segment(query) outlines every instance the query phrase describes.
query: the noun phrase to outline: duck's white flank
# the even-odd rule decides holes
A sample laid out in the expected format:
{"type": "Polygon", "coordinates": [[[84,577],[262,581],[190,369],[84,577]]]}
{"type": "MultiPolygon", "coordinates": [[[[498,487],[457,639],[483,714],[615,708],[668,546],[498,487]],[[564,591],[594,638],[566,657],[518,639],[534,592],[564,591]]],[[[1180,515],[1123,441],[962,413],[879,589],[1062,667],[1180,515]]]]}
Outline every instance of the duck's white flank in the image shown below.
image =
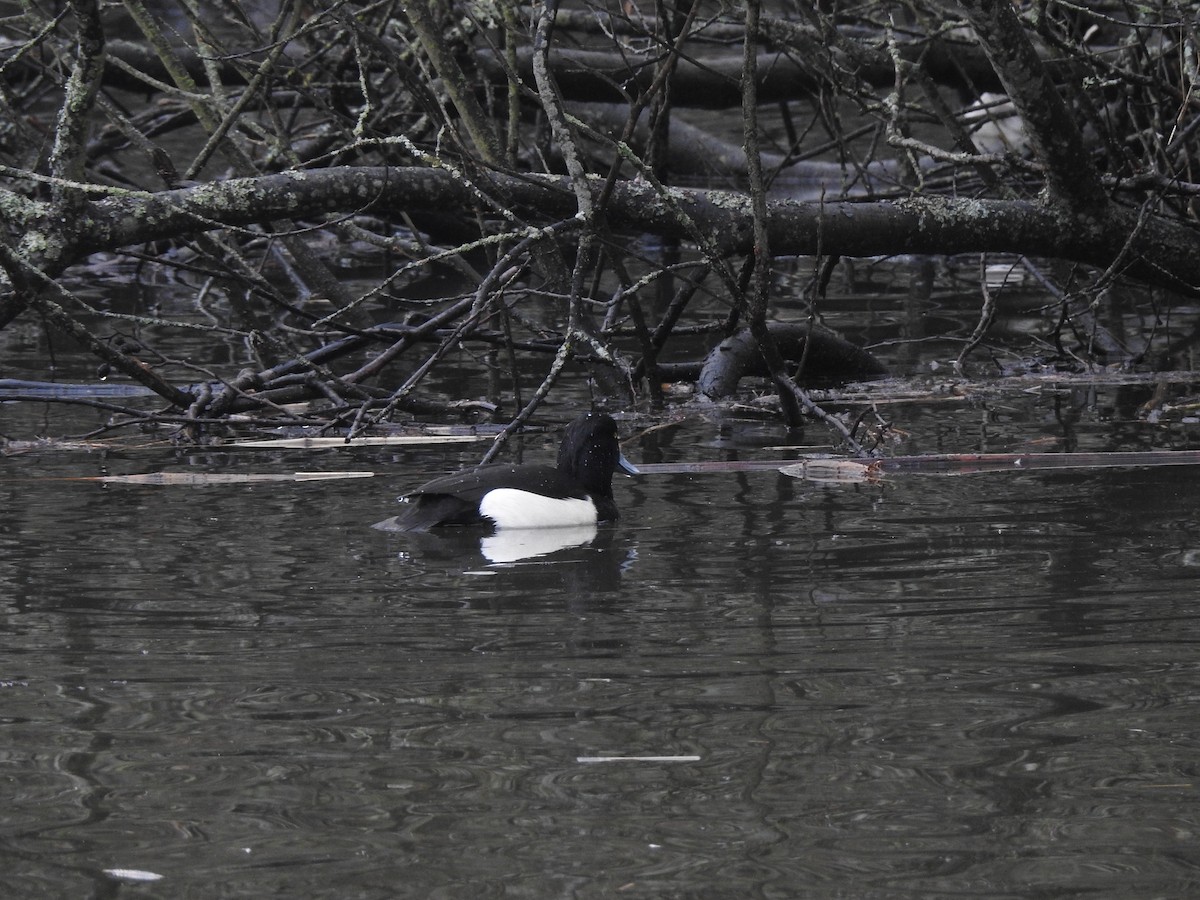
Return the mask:
{"type": "Polygon", "coordinates": [[[493,520],[498,528],[533,528],[577,526],[597,523],[597,510],[590,499],[567,498],[563,499],[546,497],[542,495],[513,488],[500,488],[491,491],[483,497],[479,509],[481,514],[493,520]]]}

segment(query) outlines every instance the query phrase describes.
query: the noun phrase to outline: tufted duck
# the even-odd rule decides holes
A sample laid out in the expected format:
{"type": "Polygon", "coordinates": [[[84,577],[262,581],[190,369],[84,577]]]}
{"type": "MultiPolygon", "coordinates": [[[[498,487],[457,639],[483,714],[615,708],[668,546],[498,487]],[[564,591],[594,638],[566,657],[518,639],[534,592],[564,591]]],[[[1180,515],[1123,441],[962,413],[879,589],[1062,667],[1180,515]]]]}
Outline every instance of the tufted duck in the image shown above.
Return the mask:
{"type": "Polygon", "coordinates": [[[576,526],[617,519],[618,514],[612,493],[611,479],[616,468],[632,475],[640,473],[620,453],[615,420],[604,414],[583,414],[568,426],[558,454],[557,467],[545,465],[489,465],[440,477],[426,483],[401,499],[406,505],[404,512],[375,526],[388,531],[422,531],[439,526],[491,524],[498,528],[535,528],[576,526]]]}

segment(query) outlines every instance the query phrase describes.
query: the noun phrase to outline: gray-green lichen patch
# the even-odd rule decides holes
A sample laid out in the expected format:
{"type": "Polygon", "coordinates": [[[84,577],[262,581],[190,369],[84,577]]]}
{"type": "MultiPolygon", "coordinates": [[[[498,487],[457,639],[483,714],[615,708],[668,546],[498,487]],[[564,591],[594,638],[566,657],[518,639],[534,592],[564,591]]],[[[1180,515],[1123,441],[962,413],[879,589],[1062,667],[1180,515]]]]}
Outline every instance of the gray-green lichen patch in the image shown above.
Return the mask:
{"type": "Polygon", "coordinates": [[[978,200],[930,196],[915,196],[897,199],[894,206],[903,212],[917,216],[918,226],[922,228],[935,225],[941,227],[963,225],[984,220],[988,214],[988,206],[978,200]]]}
{"type": "Polygon", "coordinates": [[[0,190],[0,220],[10,227],[20,227],[47,216],[50,208],[48,204],[30,199],[12,191],[0,190]]]}
{"type": "Polygon", "coordinates": [[[753,209],[751,199],[745,194],[729,191],[713,191],[705,193],[706,200],[714,207],[741,215],[750,215],[753,209]]]}

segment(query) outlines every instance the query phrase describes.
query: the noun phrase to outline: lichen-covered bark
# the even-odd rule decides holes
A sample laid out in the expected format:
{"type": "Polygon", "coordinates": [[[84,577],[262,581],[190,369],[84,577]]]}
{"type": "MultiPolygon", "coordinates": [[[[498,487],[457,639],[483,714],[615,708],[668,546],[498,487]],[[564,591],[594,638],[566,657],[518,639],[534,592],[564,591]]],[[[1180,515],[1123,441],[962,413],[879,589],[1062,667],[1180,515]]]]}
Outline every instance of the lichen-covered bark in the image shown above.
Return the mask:
{"type": "MultiPolygon", "coordinates": [[[[86,228],[80,252],[111,250],[149,240],[285,217],[303,218],[329,213],[439,209],[477,203],[481,191],[536,224],[576,215],[576,196],[566,178],[495,175],[472,186],[444,169],[340,167],[217,182],[194,188],[148,194],[128,194],[83,204],[86,228]]],[[[864,257],[902,253],[1017,252],[1107,266],[1125,246],[1137,221],[1134,213],[1116,207],[1093,219],[1092,224],[1053,206],[1031,202],[929,196],[871,203],[767,202],[770,247],[776,254],[807,255],[818,253],[864,257]]],[[[752,212],[746,197],[733,193],[682,188],[659,189],[641,182],[623,182],[614,187],[605,212],[612,226],[685,239],[697,228],[708,234],[723,254],[745,253],[753,246],[752,212]]],[[[1189,293],[1200,293],[1200,255],[1194,252],[1195,231],[1151,216],[1134,236],[1129,275],[1189,293]]],[[[594,176],[588,182],[599,196],[604,180],[594,176]]]]}

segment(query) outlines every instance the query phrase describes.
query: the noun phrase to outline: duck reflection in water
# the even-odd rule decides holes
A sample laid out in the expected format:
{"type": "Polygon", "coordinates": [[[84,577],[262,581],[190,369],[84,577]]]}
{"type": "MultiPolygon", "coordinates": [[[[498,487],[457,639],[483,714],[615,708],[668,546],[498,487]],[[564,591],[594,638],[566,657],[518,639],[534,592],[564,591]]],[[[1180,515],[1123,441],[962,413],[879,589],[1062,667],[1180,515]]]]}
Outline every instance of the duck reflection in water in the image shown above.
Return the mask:
{"type": "Polygon", "coordinates": [[[592,598],[621,590],[623,578],[637,560],[636,541],[607,526],[594,529],[552,529],[502,530],[492,534],[480,534],[478,529],[443,529],[420,534],[394,535],[402,564],[416,573],[440,573],[447,578],[471,574],[487,581],[476,603],[474,590],[459,596],[455,602],[495,609],[496,604],[529,608],[560,608],[565,598],[569,607],[577,601],[590,608],[592,598]],[[552,533],[559,533],[560,544],[550,542],[552,533]]]}

